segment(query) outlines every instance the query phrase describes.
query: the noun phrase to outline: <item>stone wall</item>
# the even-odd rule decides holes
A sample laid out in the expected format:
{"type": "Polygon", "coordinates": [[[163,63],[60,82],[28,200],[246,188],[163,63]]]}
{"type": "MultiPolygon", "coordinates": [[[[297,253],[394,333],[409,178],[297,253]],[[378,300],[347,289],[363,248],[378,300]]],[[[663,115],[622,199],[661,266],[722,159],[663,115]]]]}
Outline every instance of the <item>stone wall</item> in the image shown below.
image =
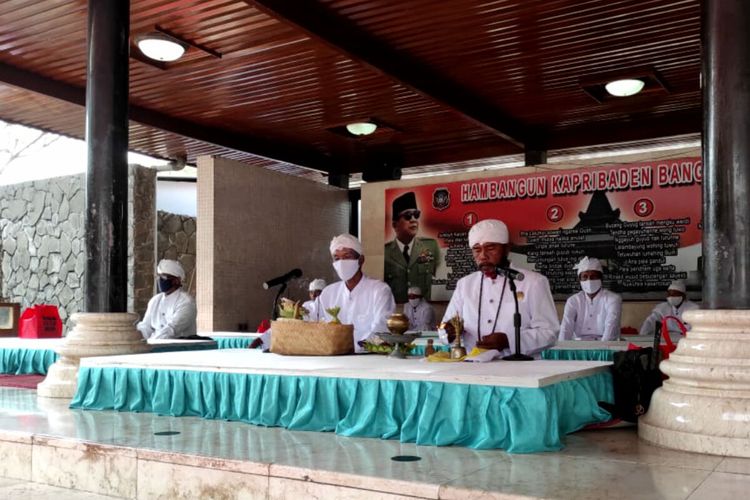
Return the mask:
{"type": "Polygon", "coordinates": [[[185,290],[195,297],[196,289],[195,269],[196,265],[196,217],[186,216],[158,211],[157,220],[157,252],[158,260],[165,259],[179,260],[185,270],[186,278],[183,284],[185,290]]]}
{"type": "Polygon", "coordinates": [[[0,233],[2,241],[0,252],[2,275],[0,294],[5,300],[22,303],[22,308],[43,303],[58,305],[62,319],[67,325],[70,314],[82,310],[83,302],[83,276],[85,265],[85,257],[83,241],[83,220],[84,200],[83,175],[77,175],[0,187],[0,233]]]}
{"type": "MultiPolygon", "coordinates": [[[[22,309],[41,303],[57,305],[66,330],[71,328],[70,315],[84,310],[84,275],[85,267],[84,212],[85,176],[79,175],[49,179],[0,187],[0,299],[21,303],[22,309]]],[[[129,268],[128,309],[142,315],[153,292],[154,275],[155,205],[155,172],[141,167],[130,167],[129,226],[129,268]]]]}

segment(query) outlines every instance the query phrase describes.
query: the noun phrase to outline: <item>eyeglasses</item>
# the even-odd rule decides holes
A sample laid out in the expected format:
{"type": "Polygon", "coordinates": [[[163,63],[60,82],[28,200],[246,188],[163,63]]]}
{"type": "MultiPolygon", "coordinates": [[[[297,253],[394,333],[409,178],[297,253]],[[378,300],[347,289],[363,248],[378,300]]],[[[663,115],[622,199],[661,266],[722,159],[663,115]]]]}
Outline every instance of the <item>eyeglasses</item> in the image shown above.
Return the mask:
{"type": "Polygon", "coordinates": [[[410,220],[412,219],[417,220],[420,218],[421,212],[420,210],[410,210],[404,212],[399,215],[399,217],[404,219],[406,220],[410,220]]]}

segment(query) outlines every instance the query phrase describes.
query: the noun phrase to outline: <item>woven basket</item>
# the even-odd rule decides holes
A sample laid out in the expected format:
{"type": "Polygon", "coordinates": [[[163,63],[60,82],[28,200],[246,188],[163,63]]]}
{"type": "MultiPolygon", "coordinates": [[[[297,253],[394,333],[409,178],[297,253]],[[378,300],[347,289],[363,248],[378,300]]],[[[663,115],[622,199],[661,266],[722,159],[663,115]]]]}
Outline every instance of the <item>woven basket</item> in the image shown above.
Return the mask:
{"type": "Polygon", "coordinates": [[[299,320],[283,319],[271,322],[271,352],[286,355],[304,355],[323,356],[345,354],[349,354],[354,351],[353,338],[353,325],[307,322],[299,320]]]}

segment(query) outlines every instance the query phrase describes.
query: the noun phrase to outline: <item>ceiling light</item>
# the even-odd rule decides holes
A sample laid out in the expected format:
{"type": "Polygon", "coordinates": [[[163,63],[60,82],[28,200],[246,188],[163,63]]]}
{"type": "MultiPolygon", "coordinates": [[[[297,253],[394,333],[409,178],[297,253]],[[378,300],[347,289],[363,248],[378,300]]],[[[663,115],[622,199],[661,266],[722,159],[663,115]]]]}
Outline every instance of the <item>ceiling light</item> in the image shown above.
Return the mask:
{"type": "Polygon", "coordinates": [[[185,46],[174,39],[162,33],[154,32],[156,33],[150,33],[142,37],[137,41],[137,45],[140,51],[146,56],[157,61],[170,62],[175,61],[181,57],[185,52],[185,46]]]}
{"type": "Polygon", "coordinates": [[[645,82],[639,79],[622,79],[609,82],[605,86],[605,88],[609,94],[618,97],[625,97],[634,95],[638,93],[643,89],[645,82]]]}
{"type": "Polygon", "coordinates": [[[358,136],[365,136],[374,133],[377,128],[377,124],[370,122],[357,122],[355,123],[351,123],[346,125],[347,131],[353,135],[358,136]]]}

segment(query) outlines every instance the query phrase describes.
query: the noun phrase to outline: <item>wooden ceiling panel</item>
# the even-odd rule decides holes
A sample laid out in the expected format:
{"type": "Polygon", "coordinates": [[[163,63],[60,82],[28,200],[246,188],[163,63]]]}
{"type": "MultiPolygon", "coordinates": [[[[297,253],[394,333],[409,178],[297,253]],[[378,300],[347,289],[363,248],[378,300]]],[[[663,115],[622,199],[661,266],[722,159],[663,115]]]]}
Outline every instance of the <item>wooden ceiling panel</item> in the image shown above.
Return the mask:
{"type": "MultiPolygon", "coordinates": [[[[221,55],[221,58],[191,46],[182,60],[159,67],[130,58],[131,118],[131,147],[156,156],[220,154],[259,166],[304,175],[305,168],[358,172],[370,157],[396,151],[407,167],[517,154],[525,148],[580,147],[619,137],[631,141],[694,132],[701,107],[698,77],[700,66],[700,0],[430,0],[320,0],[301,3],[276,0],[131,0],[131,41],[159,27],[221,55]],[[580,79],[611,72],[624,72],[648,66],[660,73],[670,92],[596,102],[580,87],[580,79]],[[328,129],[370,117],[390,127],[368,138],[349,139],[328,129]]],[[[15,87],[48,88],[46,98],[3,86],[0,117],[80,137],[82,122],[81,94],[86,78],[87,0],[7,0],[0,4],[0,64],[0,76],[15,87]],[[56,92],[64,92],[63,102],[51,98],[56,92]]]]}

